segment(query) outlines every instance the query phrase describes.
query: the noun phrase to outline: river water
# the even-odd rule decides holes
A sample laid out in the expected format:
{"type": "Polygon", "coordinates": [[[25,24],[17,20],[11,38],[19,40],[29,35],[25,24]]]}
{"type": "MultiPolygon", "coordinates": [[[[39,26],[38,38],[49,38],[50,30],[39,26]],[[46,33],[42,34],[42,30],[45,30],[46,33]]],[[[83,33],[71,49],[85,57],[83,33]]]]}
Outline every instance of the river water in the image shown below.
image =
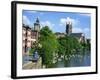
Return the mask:
{"type": "MultiPolygon", "coordinates": [[[[55,64],[52,65],[53,68],[57,68],[70,67],[76,67],[87,66],[91,66],[91,55],[90,51],[81,51],[83,52],[78,52],[71,55],[67,56],[67,59],[62,59],[58,60],[55,64]]],[[[32,58],[32,56],[23,56],[23,64],[28,63],[32,58]]]]}
{"type": "Polygon", "coordinates": [[[70,67],[80,67],[87,66],[91,66],[91,56],[90,51],[83,51],[85,52],[74,53],[76,54],[69,55],[69,60],[67,57],[67,60],[63,59],[62,58],[59,62],[59,60],[55,63],[53,67],[57,68],[70,67]]]}

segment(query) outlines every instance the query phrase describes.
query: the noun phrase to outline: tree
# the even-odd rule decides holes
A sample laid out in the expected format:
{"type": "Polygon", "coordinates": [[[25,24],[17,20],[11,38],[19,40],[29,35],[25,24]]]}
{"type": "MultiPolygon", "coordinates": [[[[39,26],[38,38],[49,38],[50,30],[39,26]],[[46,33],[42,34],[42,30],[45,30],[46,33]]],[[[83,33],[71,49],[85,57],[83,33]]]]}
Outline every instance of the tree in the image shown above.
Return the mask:
{"type": "Polygon", "coordinates": [[[41,55],[43,59],[43,64],[47,65],[46,66],[46,67],[50,67],[51,63],[52,65],[53,59],[54,56],[53,56],[55,52],[56,52],[58,47],[58,43],[56,37],[52,31],[50,30],[48,26],[46,26],[44,27],[40,30],[40,37],[39,42],[42,46],[41,51],[42,55],[41,55]]]}
{"type": "Polygon", "coordinates": [[[67,46],[66,42],[67,44],[66,39],[65,37],[62,37],[58,39],[59,44],[58,47],[58,54],[59,56],[64,55],[65,55],[66,51],[66,46],[67,46]]]}
{"type": "Polygon", "coordinates": [[[59,56],[64,55],[64,56],[73,54],[73,51],[81,48],[81,44],[79,42],[77,38],[70,36],[65,35],[67,36],[63,37],[62,37],[58,39],[59,45],[59,46],[58,50],[59,48],[58,53],[59,56]]]}

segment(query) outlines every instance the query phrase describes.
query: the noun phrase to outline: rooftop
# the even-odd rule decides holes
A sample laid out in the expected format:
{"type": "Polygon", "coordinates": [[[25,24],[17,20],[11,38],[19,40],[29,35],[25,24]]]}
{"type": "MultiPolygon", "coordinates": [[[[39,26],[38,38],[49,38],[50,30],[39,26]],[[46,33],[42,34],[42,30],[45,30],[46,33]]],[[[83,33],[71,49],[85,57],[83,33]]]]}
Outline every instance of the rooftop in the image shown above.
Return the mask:
{"type": "Polygon", "coordinates": [[[85,35],[82,33],[71,33],[70,36],[80,37],[85,35]]]}

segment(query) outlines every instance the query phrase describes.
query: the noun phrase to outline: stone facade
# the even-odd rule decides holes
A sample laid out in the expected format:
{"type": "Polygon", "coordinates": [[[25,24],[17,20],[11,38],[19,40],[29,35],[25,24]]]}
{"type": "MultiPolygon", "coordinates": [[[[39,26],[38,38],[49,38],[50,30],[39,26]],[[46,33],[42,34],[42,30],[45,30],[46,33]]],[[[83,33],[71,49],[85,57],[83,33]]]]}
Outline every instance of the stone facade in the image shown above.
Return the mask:
{"type": "Polygon", "coordinates": [[[67,36],[71,36],[77,38],[79,42],[85,42],[85,35],[82,33],[72,33],[72,22],[68,21],[67,23],[66,21],[66,29],[65,33],[56,32],[55,34],[57,38],[64,37],[67,35],[67,36]]]}
{"type": "Polygon", "coordinates": [[[39,33],[40,29],[40,26],[38,18],[37,18],[36,22],[34,24],[34,28],[29,27],[29,26],[23,24],[22,29],[22,45],[23,43],[22,51],[23,55],[29,55],[29,50],[32,48],[33,44],[33,43],[37,42],[40,35],[39,33]]]}

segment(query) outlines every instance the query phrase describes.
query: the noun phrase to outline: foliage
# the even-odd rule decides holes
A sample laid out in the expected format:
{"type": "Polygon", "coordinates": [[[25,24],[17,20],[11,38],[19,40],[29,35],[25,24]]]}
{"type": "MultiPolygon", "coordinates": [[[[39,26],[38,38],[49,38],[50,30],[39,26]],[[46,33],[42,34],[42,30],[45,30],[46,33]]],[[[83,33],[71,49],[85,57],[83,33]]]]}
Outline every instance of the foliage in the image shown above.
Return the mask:
{"type": "Polygon", "coordinates": [[[61,37],[57,39],[55,34],[50,30],[48,26],[44,26],[46,27],[42,27],[42,29],[40,31],[40,35],[39,42],[42,46],[42,48],[37,48],[39,53],[42,58],[42,61],[45,66],[46,64],[46,67],[51,67],[53,63],[54,56],[57,52],[59,57],[62,55],[64,55],[64,57],[67,55],[73,54],[73,51],[77,51],[83,48],[83,47],[90,46],[90,44],[82,43],[80,43],[76,37],[68,36],[66,35],[65,37],[61,37]]]}
{"type": "Polygon", "coordinates": [[[90,50],[91,46],[91,44],[87,42],[88,43],[83,42],[85,43],[82,43],[80,44],[84,47],[83,48],[90,50]]]}
{"type": "Polygon", "coordinates": [[[43,27],[40,31],[40,37],[39,42],[42,46],[41,50],[40,50],[42,54],[43,60],[43,65],[44,63],[47,67],[52,64],[53,60],[52,62],[53,58],[53,56],[57,49],[58,45],[58,43],[56,37],[53,33],[49,28],[50,27],[47,26],[43,27]]]}
{"type": "Polygon", "coordinates": [[[82,48],[82,47],[78,40],[77,39],[77,38],[69,36],[64,36],[66,37],[60,38],[58,39],[59,45],[59,49],[58,54],[61,55],[68,55],[73,53],[73,50],[76,50],[82,48]]]}
{"type": "Polygon", "coordinates": [[[60,56],[65,54],[66,53],[66,49],[67,45],[66,42],[67,44],[66,39],[67,38],[59,38],[58,40],[59,44],[58,49],[58,55],[60,56]]]}

